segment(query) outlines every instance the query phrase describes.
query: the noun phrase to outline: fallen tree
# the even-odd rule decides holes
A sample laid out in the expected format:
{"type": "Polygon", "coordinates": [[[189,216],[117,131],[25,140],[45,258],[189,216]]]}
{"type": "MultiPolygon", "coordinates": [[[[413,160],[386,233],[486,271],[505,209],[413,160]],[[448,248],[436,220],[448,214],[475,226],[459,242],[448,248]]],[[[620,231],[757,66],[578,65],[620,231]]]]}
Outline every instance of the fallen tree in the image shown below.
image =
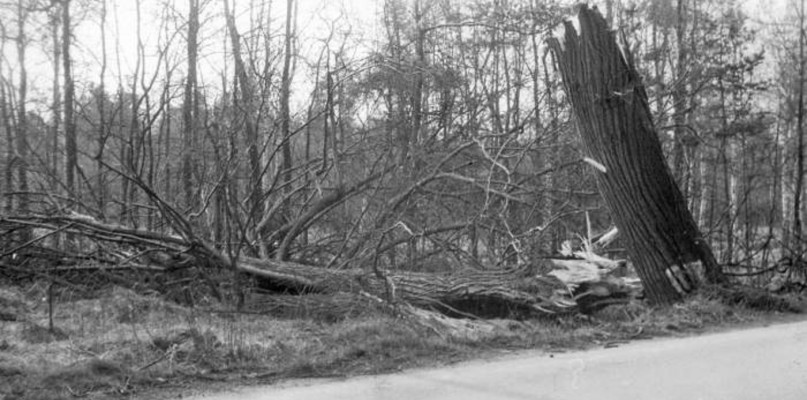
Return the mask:
{"type": "MultiPolygon", "coordinates": [[[[40,273],[76,272],[80,268],[86,272],[96,271],[108,275],[121,270],[133,270],[150,274],[167,274],[192,268],[203,271],[202,277],[215,295],[220,298],[221,284],[203,274],[223,271],[236,272],[251,277],[254,283],[250,288],[250,293],[265,293],[318,296],[314,297],[299,296],[299,308],[312,307],[327,308],[330,297],[333,314],[346,313],[356,304],[356,299],[370,299],[395,307],[403,305],[434,311],[452,317],[490,318],[494,317],[527,318],[593,310],[591,299],[627,301],[633,289],[616,281],[604,279],[607,274],[564,280],[563,276],[541,275],[536,271],[552,269],[552,260],[544,260],[551,265],[534,265],[515,268],[482,271],[470,269],[449,274],[355,269],[329,269],[288,261],[229,255],[197,237],[172,235],[105,223],[84,215],[0,217],[0,227],[6,235],[21,229],[32,229],[36,234],[34,239],[6,250],[0,255],[0,259],[19,260],[24,257],[50,260],[40,273]],[[90,250],[81,254],[62,251],[55,255],[53,251],[47,251],[47,240],[57,233],[65,233],[89,242],[79,247],[90,250]],[[586,290],[585,297],[572,291],[583,283],[600,290],[586,290]],[[577,307],[580,299],[585,299],[585,307],[577,307]]],[[[288,297],[257,296],[246,296],[244,306],[256,312],[273,310],[278,308],[293,309],[295,301],[288,297]]],[[[27,270],[5,261],[0,267],[21,273],[27,270]]],[[[580,265],[599,267],[594,263],[578,261],[580,265]]],[[[577,268],[573,266],[559,262],[559,268],[577,268]]]]}

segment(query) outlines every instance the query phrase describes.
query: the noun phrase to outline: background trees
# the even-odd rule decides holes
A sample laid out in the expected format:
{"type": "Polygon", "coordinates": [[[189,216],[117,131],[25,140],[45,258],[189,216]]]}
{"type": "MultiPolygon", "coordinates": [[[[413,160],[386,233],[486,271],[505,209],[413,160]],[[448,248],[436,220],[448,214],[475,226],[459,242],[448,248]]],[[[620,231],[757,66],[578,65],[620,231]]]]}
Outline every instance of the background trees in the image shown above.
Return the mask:
{"type": "MultiPolygon", "coordinates": [[[[21,0],[1,5],[0,115],[2,188],[5,214],[48,213],[70,210],[109,221],[181,235],[181,221],[228,254],[292,260],[336,268],[355,267],[433,271],[498,268],[531,262],[556,253],[565,240],[593,239],[612,224],[595,187],[593,171],[584,163],[551,55],[544,44],[548,31],[571,12],[568,2],[482,0],[452,1],[385,0],[364,4],[309,1],[66,1],[21,0]],[[167,204],[177,211],[177,221],[160,214],[167,204]]],[[[750,21],[742,4],[730,0],[611,1],[602,4],[632,45],[647,88],[651,109],[668,161],[690,209],[720,263],[732,274],[754,273],[765,284],[780,265],[790,279],[803,279],[803,151],[804,25],[801,4],[786,4],[799,18],[769,26],[750,21]]]]}

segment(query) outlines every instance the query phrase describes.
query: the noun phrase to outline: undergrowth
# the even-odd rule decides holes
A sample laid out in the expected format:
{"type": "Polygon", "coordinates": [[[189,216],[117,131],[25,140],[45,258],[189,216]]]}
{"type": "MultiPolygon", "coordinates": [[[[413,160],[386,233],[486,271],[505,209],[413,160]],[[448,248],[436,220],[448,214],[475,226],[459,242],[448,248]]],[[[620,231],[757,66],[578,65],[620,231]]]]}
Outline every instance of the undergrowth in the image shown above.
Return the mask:
{"type": "Polygon", "coordinates": [[[47,306],[43,291],[36,287],[26,288],[0,288],[0,381],[0,399],[55,399],[125,397],[165,387],[181,388],[202,381],[225,381],[243,384],[262,383],[297,377],[342,376],[385,372],[406,368],[447,363],[479,356],[500,354],[501,350],[535,348],[554,351],[613,345],[640,338],[686,334],[714,327],[751,322],[765,318],[770,310],[792,312],[799,306],[794,302],[783,303],[756,292],[739,294],[708,290],[679,304],[663,308],[653,308],[639,302],[609,307],[592,316],[575,315],[526,321],[502,320],[468,321],[474,335],[444,332],[377,310],[371,310],[343,320],[319,320],[315,318],[282,319],[272,316],[185,308],[163,300],[118,288],[110,289],[91,299],[72,298],[64,293],[54,312],[54,330],[49,329],[47,306]]]}

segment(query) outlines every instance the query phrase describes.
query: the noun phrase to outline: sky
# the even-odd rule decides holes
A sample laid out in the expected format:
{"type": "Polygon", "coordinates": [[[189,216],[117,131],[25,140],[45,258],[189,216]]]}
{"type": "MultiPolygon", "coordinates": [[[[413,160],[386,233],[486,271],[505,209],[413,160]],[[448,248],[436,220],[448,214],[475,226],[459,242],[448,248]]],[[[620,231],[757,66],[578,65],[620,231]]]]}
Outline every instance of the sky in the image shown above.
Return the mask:
{"type": "MultiPolygon", "coordinates": [[[[297,0],[297,28],[300,33],[297,52],[307,59],[317,58],[324,42],[328,37],[331,25],[337,26],[340,31],[348,31],[357,38],[372,36],[377,26],[376,13],[381,11],[382,2],[371,0],[297,0]]],[[[220,84],[221,74],[232,75],[232,62],[224,52],[225,45],[230,52],[230,43],[226,33],[223,16],[223,3],[219,0],[201,0],[203,17],[200,38],[201,44],[199,65],[200,83],[220,84]]],[[[117,9],[122,54],[123,76],[131,76],[138,55],[132,50],[137,48],[137,23],[135,2],[130,0],[110,0],[117,9]]],[[[154,22],[163,19],[160,0],[143,0],[144,4],[141,13],[141,34],[146,45],[146,53],[155,54],[162,45],[159,24],[154,22]]],[[[231,3],[236,15],[237,28],[242,37],[247,37],[252,29],[251,16],[245,9],[253,2],[258,4],[261,0],[236,0],[231,3]]],[[[272,34],[280,39],[284,36],[286,1],[274,0],[271,8],[272,34]]],[[[78,36],[87,44],[86,49],[90,51],[101,48],[97,24],[90,23],[81,25],[82,31],[78,36]]],[[[184,29],[175,22],[171,30],[181,30],[183,36],[175,38],[177,53],[172,61],[178,65],[179,76],[184,73],[184,29]]],[[[187,1],[177,0],[176,11],[184,21],[187,14],[187,1]]],[[[146,60],[145,71],[153,71],[159,58],[152,56],[146,60]]],[[[87,64],[85,71],[97,69],[87,64]]],[[[368,51],[354,46],[353,51],[368,51]]]]}
{"type": "MultiPolygon", "coordinates": [[[[370,48],[361,44],[360,38],[373,37],[378,26],[376,16],[381,10],[383,1],[367,0],[298,0],[298,29],[301,33],[298,51],[306,58],[317,57],[332,25],[356,38],[356,42],[350,44],[349,51],[366,53],[370,48]]],[[[140,34],[144,45],[145,62],[141,70],[151,75],[157,70],[159,49],[163,48],[167,37],[161,21],[165,21],[166,9],[162,6],[167,2],[174,3],[168,25],[170,32],[180,31],[179,35],[173,38],[174,50],[168,57],[170,65],[175,65],[174,80],[184,75],[185,61],[185,29],[182,25],[187,17],[187,0],[141,0],[140,34]]],[[[107,0],[107,44],[108,64],[105,79],[108,86],[117,84],[119,78],[123,78],[125,86],[130,85],[137,61],[138,20],[135,0],[107,0]],[[120,57],[120,71],[117,66],[117,57],[120,57]]],[[[74,0],[71,10],[74,26],[74,40],[72,48],[73,67],[77,93],[81,93],[89,84],[98,82],[101,69],[102,41],[99,12],[85,12],[75,5],[86,1],[74,0]]],[[[208,83],[212,86],[219,86],[222,72],[232,76],[232,60],[225,60],[224,45],[230,51],[224,23],[222,0],[202,0],[202,14],[201,43],[199,64],[200,84],[208,83]]],[[[32,20],[27,27],[27,33],[32,39],[26,55],[29,83],[29,98],[33,108],[47,109],[51,94],[53,74],[51,47],[45,16],[41,14],[37,20],[32,20]]],[[[229,0],[236,14],[236,25],[242,37],[248,36],[252,27],[249,13],[244,10],[251,3],[260,4],[262,0],[229,0]]],[[[287,3],[281,0],[268,0],[271,5],[272,35],[282,39],[287,3]]],[[[17,77],[17,52],[12,42],[3,49],[5,74],[17,77]]],[[[88,0],[98,8],[98,0],[88,0]]]]}
{"type": "MultiPolygon", "coordinates": [[[[300,33],[299,51],[307,60],[316,59],[330,30],[328,25],[335,24],[340,32],[349,32],[354,39],[347,43],[346,48],[357,56],[369,53],[373,38],[382,35],[378,17],[382,11],[383,0],[298,0],[298,29],[300,33]]],[[[107,39],[109,63],[106,79],[108,85],[115,85],[121,75],[128,84],[135,67],[137,56],[137,16],[134,0],[108,0],[108,32],[113,33],[107,39]],[[119,73],[116,65],[115,43],[119,43],[121,66],[119,73]]],[[[200,82],[219,86],[222,74],[232,75],[232,62],[226,59],[223,50],[226,39],[222,14],[223,0],[200,0],[203,5],[202,42],[200,65],[200,82]]],[[[100,71],[101,47],[99,17],[76,9],[72,12],[76,25],[73,56],[76,61],[74,72],[79,94],[91,82],[97,82],[100,71]]],[[[28,66],[33,107],[47,107],[51,95],[52,67],[48,40],[41,40],[46,30],[29,27],[29,35],[41,38],[32,44],[28,51],[28,66]]],[[[168,0],[142,0],[140,27],[146,56],[144,71],[154,74],[158,59],[156,55],[166,37],[159,21],[165,20],[163,4],[168,0]]],[[[787,15],[793,0],[739,0],[752,23],[760,26],[783,19],[787,15]]],[[[260,0],[234,0],[238,29],[243,36],[249,35],[250,15],[244,11],[250,3],[260,4],[260,0]]],[[[285,0],[272,0],[273,35],[282,38],[285,15],[285,0]]],[[[184,36],[174,37],[176,50],[169,56],[170,63],[176,66],[175,79],[184,75],[184,36]]],[[[170,20],[169,30],[185,33],[181,25],[187,14],[187,1],[175,0],[173,13],[178,16],[170,20]]],[[[3,52],[13,68],[17,53],[12,45],[7,45],[3,52]]],[[[307,91],[303,76],[296,82],[295,89],[303,92],[307,91]]],[[[305,93],[294,93],[299,102],[305,102],[305,93]]],[[[336,44],[342,40],[338,37],[334,37],[336,44]]],[[[593,0],[594,5],[604,0],[593,0]]]]}

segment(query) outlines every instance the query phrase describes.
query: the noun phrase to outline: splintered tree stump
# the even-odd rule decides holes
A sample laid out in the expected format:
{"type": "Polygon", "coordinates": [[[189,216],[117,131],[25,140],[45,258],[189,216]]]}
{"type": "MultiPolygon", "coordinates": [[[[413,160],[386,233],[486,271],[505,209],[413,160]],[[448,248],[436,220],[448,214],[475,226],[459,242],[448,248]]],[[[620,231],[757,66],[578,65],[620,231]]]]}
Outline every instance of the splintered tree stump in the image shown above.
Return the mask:
{"type": "Polygon", "coordinates": [[[548,41],[572,105],[576,123],[588,156],[586,161],[595,167],[598,187],[620,232],[626,236],[628,250],[650,300],[656,303],[669,303],[696,289],[702,279],[721,284],[725,279],[708,245],[704,242],[665,160],[652,120],[646,93],[627,46],[617,44],[615,33],[609,29],[605,20],[597,10],[581,4],[576,18],[563,24],[548,41]]]}

